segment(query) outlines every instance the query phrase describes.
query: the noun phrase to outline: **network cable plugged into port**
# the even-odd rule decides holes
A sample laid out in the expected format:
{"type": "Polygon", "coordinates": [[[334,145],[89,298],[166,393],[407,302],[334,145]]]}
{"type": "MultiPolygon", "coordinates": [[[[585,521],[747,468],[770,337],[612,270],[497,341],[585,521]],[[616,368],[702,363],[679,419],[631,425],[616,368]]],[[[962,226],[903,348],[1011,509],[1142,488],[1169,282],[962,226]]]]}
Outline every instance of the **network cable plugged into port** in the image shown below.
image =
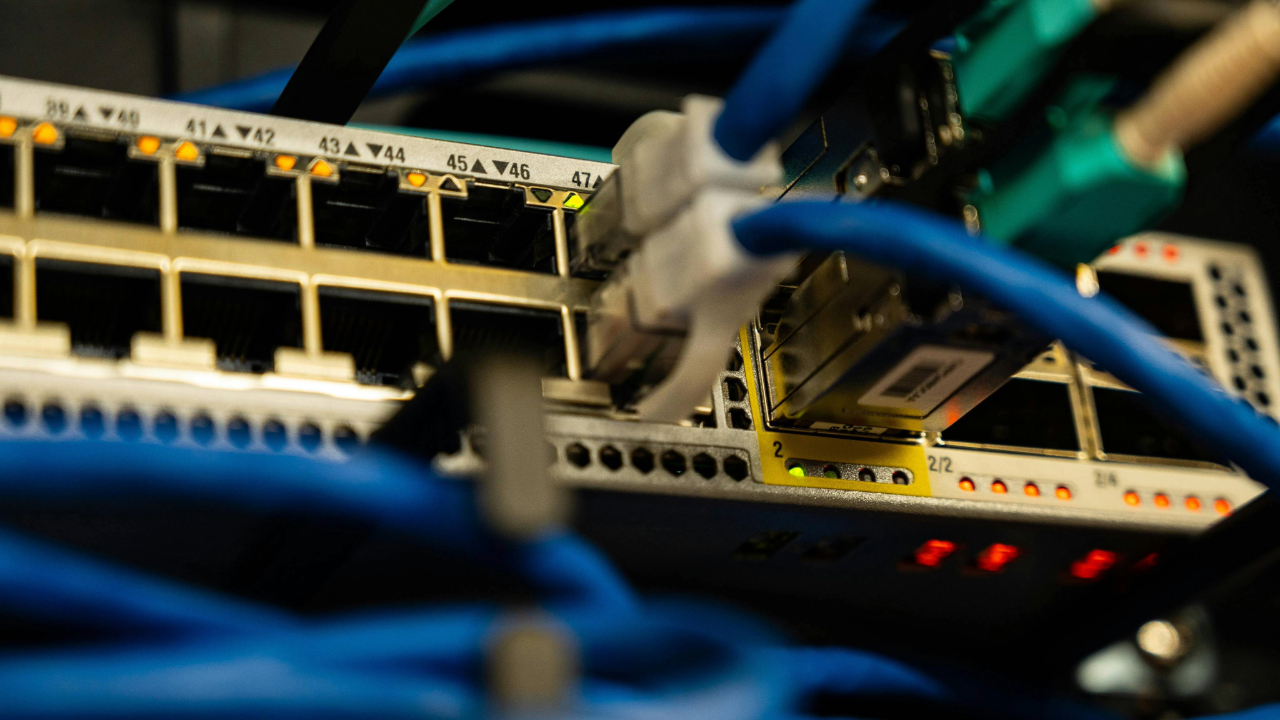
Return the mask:
{"type": "Polygon", "coordinates": [[[1001,0],[911,3],[811,0],[764,8],[645,8],[565,18],[531,7],[497,27],[471,0],[340,1],[297,66],[165,99],[3,76],[0,91],[0,716],[22,718],[638,716],[707,719],[1280,717],[1273,564],[1280,461],[1280,337],[1268,277],[1275,277],[1274,226],[1261,203],[1230,223],[1221,218],[1221,177],[1252,180],[1280,104],[1280,7],[1268,0],[1174,8],[1162,0],[1001,0]],[[367,115],[396,95],[463,131],[371,129],[367,115]],[[501,120],[467,108],[515,87],[521,98],[501,120]],[[612,163],[581,158],[586,134],[610,137],[612,163]],[[541,130],[537,96],[543,91],[570,104],[541,130]]]}

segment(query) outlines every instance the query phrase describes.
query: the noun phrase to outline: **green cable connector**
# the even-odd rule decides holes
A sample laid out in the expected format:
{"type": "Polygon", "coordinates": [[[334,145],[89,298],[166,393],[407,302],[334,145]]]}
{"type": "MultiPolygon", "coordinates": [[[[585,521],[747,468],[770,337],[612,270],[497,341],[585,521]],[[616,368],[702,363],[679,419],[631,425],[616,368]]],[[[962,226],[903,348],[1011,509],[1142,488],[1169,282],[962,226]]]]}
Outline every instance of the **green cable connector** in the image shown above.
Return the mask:
{"type": "Polygon", "coordinates": [[[1091,261],[1120,238],[1147,227],[1178,204],[1187,173],[1180,153],[1171,151],[1152,169],[1133,164],[1114,140],[1110,116],[1095,112],[1082,116],[1033,153],[1017,153],[981,177],[980,187],[969,199],[977,210],[984,235],[998,242],[1018,247],[1066,268],[1091,261]]]}
{"type": "Polygon", "coordinates": [[[1099,14],[1093,0],[993,0],[984,10],[959,29],[955,37],[956,50],[952,59],[961,111],[964,115],[987,121],[999,121],[1014,110],[1049,72],[1061,49],[1099,14]]]}

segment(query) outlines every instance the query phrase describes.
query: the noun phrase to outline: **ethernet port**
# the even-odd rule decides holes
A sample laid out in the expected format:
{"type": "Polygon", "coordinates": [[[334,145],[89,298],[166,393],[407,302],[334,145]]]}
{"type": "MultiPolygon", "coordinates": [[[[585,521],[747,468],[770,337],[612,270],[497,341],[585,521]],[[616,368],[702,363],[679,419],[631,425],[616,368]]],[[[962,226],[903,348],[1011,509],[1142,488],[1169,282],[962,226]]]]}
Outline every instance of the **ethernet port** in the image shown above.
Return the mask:
{"type": "Polygon", "coordinates": [[[34,187],[36,208],[40,211],[158,224],[158,169],[154,162],[128,159],[127,143],[122,139],[68,135],[61,150],[37,148],[34,155],[34,187]]]}
{"type": "Polygon", "coordinates": [[[1163,414],[1156,411],[1141,394],[1125,390],[1106,388],[1092,388],[1103,451],[1109,454],[1209,462],[1228,464],[1224,459],[1194,439],[1182,426],[1163,414]]]}
{"type": "Polygon", "coordinates": [[[552,311],[468,302],[452,302],[450,308],[456,354],[498,352],[507,352],[529,354],[535,357],[548,375],[565,376],[566,371],[563,329],[559,313],[552,311]]]}
{"type": "Polygon", "coordinates": [[[474,183],[469,186],[467,199],[442,198],[442,217],[444,229],[446,257],[451,261],[556,273],[554,235],[551,209],[525,206],[524,190],[517,188],[474,183]]]}
{"type": "Polygon", "coordinates": [[[274,355],[277,347],[302,347],[302,329],[299,287],[292,283],[188,273],[182,273],[181,278],[182,311],[185,336],[212,339],[216,345],[217,366],[226,371],[257,373],[268,372],[274,368],[274,355]]]}
{"type": "Polygon", "coordinates": [[[1079,450],[1068,384],[1018,379],[1012,379],[967,414],[942,432],[944,441],[1068,451],[1079,450]]]}
{"type": "Polygon", "coordinates": [[[14,283],[14,275],[13,256],[0,255],[0,317],[13,319],[14,283]]]}
{"type": "Polygon", "coordinates": [[[73,353],[86,356],[118,359],[129,356],[133,336],[139,332],[159,333],[161,329],[160,276],[158,270],[47,260],[41,259],[36,264],[36,296],[37,316],[40,321],[65,323],[69,327],[73,353]]]}
{"type": "Polygon", "coordinates": [[[414,386],[413,367],[416,362],[433,360],[438,352],[434,306],[432,297],[371,292],[341,288],[324,287],[319,290],[323,345],[325,350],[349,353],[354,357],[357,370],[357,382],[410,388],[414,386]]]}
{"type": "Polygon", "coordinates": [[[13,208],[15,188],[14,182],[15,174],[15,162],[14,145],[0,145],[0,207],[13,208]]]}
{"type": "Polygon", "coordinates": [[[265,175],[265,162],[250,155],[232,155],[209,152],[202,167],[180,165],[176,170],[179,227],[296,242],[296,206],[293,180],[265,175]]]}
{"type": "Polygon", "coordinates": [[[429,230],[422,197],[398,192],[398,175],[385,171],[347,166],[336,183],[313,183],[313,209],[317,245],[365,249],[425,257],[429,247],[429,230]]]}

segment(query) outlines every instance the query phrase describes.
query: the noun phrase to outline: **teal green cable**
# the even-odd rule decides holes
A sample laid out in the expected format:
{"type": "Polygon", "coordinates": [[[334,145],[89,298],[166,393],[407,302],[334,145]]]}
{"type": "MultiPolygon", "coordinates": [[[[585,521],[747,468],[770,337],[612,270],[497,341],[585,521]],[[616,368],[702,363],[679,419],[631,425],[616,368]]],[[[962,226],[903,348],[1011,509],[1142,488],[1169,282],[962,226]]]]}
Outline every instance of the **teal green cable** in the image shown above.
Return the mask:
{"type": "Polygon", "coordinates": [[[414,23],[412,28],[408,36],[411,37],[420,30],[437,15],[451,4],[454,0],[429,0],[414,23]]]}
{"type": "Polygon", "coordinates": [[[592,146],[524,138],[451,131],[368,124],[352,124],[351,127],[440,140],[566,157],[605,163],[611,162],[611,149],[592,146]]]}

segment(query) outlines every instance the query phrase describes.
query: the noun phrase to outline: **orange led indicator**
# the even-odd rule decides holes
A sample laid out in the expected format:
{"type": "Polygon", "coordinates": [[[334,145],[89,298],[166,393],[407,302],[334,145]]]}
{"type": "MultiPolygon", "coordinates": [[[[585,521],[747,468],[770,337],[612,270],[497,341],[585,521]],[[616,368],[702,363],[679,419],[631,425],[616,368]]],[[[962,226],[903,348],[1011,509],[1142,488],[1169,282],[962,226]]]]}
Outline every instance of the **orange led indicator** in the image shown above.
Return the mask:
{"type": "Polygon", "coordinates": [[[1217,513],[1221,515],[1226,515],[1230,514],[1232,507],[1229,501],[1223,498],[1220,498],[1214,501],[1214,508],[1217,513]]]}
{"type": "Polygon", "coordinates": [[[1122,248],[1120,245],[1114,245],[1108,250],[1108,254],[1114,255],[1119,253],[1122,248]]]}
{"type": "Polygon", "coordinates": [[[136,144],[138,151],[145,155],[153,155],[159,150],[161,143],[159,138],[152,136],[142,136],[137,139],[136,144]]]}
{"type": "Polygon", "coordinates": [[[9,117],[0,117],[0,137],[7,138],[12,136],[16,130],[18,124],[15,118],[9,117]]]}
{"type": "Polygon", "coordinates": [[[1149,250],[1148,245],[1144,242],[1138,242],[1134,244],[1134,251],[1137,256],[1144,259],[1147,255],[1149,250]]]}
{"type": "Polygon", "coordinates": [[[1019,556],[1020,550],[1015,546],[999,543],[995,543],[983,550],[976,559],[976,566],[981,570],[994,573],[998,572],[1019,556]]]}
{"type": "Polygon", "coordinates": [[[1133,491],[1129,491],[1123,494],[1123,499],[1126,504],[1132,507],[1135,507],[1139,505],[1141,501],[1139,495],[1133,491]]]}
{"type": "Polygon", "coordinates": [[[975,489],[975,485],[972,479],[966,477],[960,478],[959,485],[960,489],[967,492],[973,492],[975,489]]]}
{"type": "Polygon", "coordinates": [[[1032,497],[1037,497],[1041,495],[1040,490],[1035,483],[1027,483],[1024,487],[1024,492],[1027,496],[1032,497]]]}
{"type": "Polygon", "coordinates": [[[1185,506],[1187,510],[1195,512],[1201,510],[1202,504],[1199,498],[1195,496],[1188,496],[1185,500],[1185,506]]]}
{"type": "Polygon", "coordinates": [[[416,172],[411,172],[406,175],[406,179],[409,184],[414,187],[421,187],[426,183],[427,177],[425,174],[416,172]]]}
{"type": "MultiPolygon", "coordinates": [[[[310,174],[316,177],[325,178],[330,178],[333,174],[333,167],[323,159],[317,158],[311,164],[309,168],[310,174]]],[[[276,163],[279,164],[279,156],[276,163]]]]}
{"type": "Polygon", "coordinates": [[[1003,481],[999,480],[994,480],[991,485],[991,492],[998,494],[1004,494],[1008,492],[1007,486],[1003,481]]]}
{"type": "Polygon", "coordinates": [[[1180,253],[1179,249],[1176,245],[1170,244],[1165,244],[1162,249],[1162,254],[1165,260],[1169,262],[1175,262],[1179,259],[1180,253]]]}
{"type": "Polygon", "coordinates": [[[1118,560],[1117,554],[1108,550],[1095,549],[1087,553],[1085,557],[1072,563],[1069,573],[1074,577],[1084,580],[1094,580],[1113,567],[1118,560]]]}
{"type": "Polygon", "coordinates": [[[1171,503],[1169,497],[1164,494],[1156,494],[1153,499],[1153,501],[1156,507],[1163,509],[1169,508],[1171,503]]]}
{"type": "Polygon", "coordinates": [[[32,134],[32,139],[34,143],[45,145],[50,145],[57,142],[59,135],[57,128],[49,122],[42,122],[33,129],[32,134]]]}
{"type": "Polygon", "coordinates": [[[917,565],[931,568],[938,567],[946,557],[950,556],[956,549],[955,543],[951,541],[931,539],[922,544],[914,553],[914,560],[917,565]]]}
{"type": "Polygon", "coordinates": [[[1060,485],[1055,490],[1055,497],[1064,501],[1072,499],[1072,491],[1066,486],[1060,485]]]}
{"type": "Polygon", "coordinates": [[[182,142],[174,151],[175,157],[179,160],[190,162],[197,160],[199,158],[200,152],[197,146],[190,142],[182,142]]]}
{"type": "Polygon", "coordinates": [[[290,155],[276,155],[274,159],[274,163],[277,168],[283,171],[289,171],[293,169],[297,162],[297,158],[290,155]]]}

